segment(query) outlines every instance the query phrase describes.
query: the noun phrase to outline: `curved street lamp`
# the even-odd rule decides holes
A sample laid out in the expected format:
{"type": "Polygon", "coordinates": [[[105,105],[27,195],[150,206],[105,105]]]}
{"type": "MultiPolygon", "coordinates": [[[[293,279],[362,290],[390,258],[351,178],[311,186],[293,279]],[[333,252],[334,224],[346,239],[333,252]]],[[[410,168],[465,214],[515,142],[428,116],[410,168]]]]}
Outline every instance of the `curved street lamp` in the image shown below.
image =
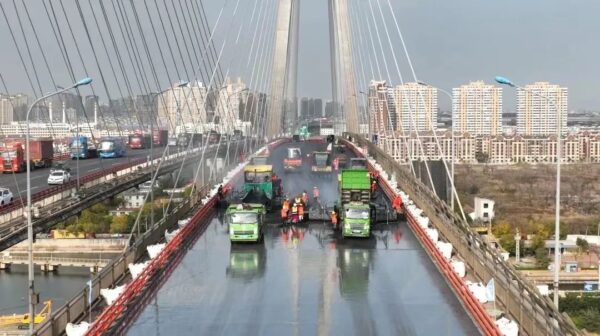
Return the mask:
{"type": "Polygon", "coordinates": [[[29,291],[29,330],[32,334],[34,330],[35,310],[35,306],[38,300],[34,290],[34,275],[33,252],[33,236],[32,213],[31,188],[31,170],[30,147],[30,130],[29,117],[32,110],[40,101],[69,90],[81,86],[88,85],[92,82],[92,78],[86,77],[66,88],[62,88],[57,91],[49,93],[46,95],[39,98],[32,103],[29,108],[26,115],[26,170],[27,192],[27,205],[26,210],[28,239],[28,269],[29,291]]]}
{"type": "Polygon", "coordinates": [[[557,154],[556,167],[557,171],[556,178],[555,214],[555,236],[554,243],[555,253],[554,264],[553,297],[555,306],[558,310],[559,304],[559,283],[560,261],[560,196],[561,162],[561,137],[562,115],[559,114],[559,108],[554,100],[546,96],[519,86],[507,78],[500,76],[496,76],[495,81],[500,84],[526,91],[545,100],[556,109],[557,117],[557,154]]]}

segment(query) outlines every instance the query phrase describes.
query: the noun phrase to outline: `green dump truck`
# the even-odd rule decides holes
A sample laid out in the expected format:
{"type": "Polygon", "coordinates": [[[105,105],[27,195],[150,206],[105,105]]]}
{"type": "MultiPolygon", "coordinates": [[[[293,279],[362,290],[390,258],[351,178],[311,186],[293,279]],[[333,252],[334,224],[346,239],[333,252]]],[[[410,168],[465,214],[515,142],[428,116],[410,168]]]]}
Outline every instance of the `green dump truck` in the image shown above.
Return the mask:
{"type": "Polygon", "coordinates": [[[241,204],[233,204],[228,207],[225,213],[225,220],[229,227],[229,235],[231,242],[257,242],[262,240],[263,236],[263,227],[264,215],[266,211],[264,204],[250,203],[243,203],[241,204]]]}
{"type": "Polygon", "coordinates": [[[367,169],[360,168],[344,169],[339,176],[340,199],[339,201],[341,225],[342,233],[343,237],[369,237],[371,232],[371,224],[373,221],[370,202],[371,197],[370,190],[370,175],[367,169]]]}

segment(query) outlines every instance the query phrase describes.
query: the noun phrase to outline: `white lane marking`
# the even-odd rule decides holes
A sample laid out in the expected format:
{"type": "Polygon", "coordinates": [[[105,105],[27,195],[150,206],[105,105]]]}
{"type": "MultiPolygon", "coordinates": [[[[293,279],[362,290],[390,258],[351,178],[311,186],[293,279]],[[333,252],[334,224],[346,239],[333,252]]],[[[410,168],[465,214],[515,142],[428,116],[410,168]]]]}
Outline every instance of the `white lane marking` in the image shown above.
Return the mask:
{"type": "Polygon", "coordinates": [[[96,168],[88,170],[88,172],[91,172],[96,171],[100,169],[99,167],[96,168]]]}

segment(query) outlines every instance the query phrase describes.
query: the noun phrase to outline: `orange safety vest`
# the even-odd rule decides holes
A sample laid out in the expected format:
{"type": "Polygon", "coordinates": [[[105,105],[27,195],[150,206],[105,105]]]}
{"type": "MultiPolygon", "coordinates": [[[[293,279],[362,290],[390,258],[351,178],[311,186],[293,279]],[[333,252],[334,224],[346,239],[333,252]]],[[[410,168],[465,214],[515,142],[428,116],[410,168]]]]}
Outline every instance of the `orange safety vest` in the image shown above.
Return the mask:
{"type": "Polygon", "coordinates": [[[288,213],[288,209],[286,209],[282,208],[281,211],[281,217],[283,218],[287,218],[288,213]]]}
{"type": "Polygon", "coordinates": [[[289,203],[286,199],[286,201],[284,201],[282,205],[282,209],[285,209],[286,211],[289,210],[289,203]]]}
{"type": "Polygon", "coordinates": [[[298,207],[295,203],[292,207],[292,213],[297,213],[298,209],[298,207]]]}
{"type": "Polygon", "coordinates": [[[333,225],[337,224],[337,216],[335,212],[332,212],[331,215],[331,220],[332,224],[335,224],[333,225]]]}
{"type": "Polygon", "coordinates": [[[301,204],[299,207],[298,205],[298,211],[299,215],[303,215],[304,213],[304,208],[301,204]]]}

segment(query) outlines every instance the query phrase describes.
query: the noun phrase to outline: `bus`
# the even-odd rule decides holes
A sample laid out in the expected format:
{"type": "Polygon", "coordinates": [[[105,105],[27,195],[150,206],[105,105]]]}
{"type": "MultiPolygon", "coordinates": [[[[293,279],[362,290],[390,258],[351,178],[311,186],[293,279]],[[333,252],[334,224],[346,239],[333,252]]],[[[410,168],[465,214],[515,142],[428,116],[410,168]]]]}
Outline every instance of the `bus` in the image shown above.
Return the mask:
{"type": "Polygon", "coordinates": [[[100,158],[114,158],[123,157],[126,152],[126,146],[123,140],[119,138],[105,138],[101,140],[100,145],[98,151],[100,158]]]}

